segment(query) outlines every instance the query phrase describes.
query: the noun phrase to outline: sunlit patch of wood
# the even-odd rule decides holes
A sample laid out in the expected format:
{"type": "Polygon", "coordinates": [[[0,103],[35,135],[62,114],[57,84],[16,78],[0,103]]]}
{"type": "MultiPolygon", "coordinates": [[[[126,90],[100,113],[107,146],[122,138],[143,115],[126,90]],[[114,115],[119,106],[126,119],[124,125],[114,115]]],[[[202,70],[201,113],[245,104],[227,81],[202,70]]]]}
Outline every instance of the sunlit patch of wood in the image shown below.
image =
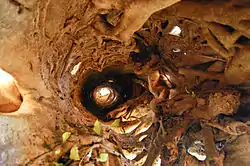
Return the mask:
{"type": "Polygon", "coordinates": [[[19,91],[15,83],[15,81],[13,77],[9,74],[1,69],[0,70],[0,113],[7,113],[14,112],[18,110],[22,102],[21,96],[19,91]]]}

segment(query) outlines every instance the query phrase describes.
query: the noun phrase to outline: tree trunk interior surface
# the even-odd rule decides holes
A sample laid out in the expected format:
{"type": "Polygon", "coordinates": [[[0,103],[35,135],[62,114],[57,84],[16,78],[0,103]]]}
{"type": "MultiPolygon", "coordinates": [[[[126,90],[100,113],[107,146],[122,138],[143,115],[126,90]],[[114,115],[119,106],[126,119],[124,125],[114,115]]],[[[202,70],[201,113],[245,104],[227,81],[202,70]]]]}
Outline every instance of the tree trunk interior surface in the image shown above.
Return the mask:
{"type": "Polygon", "coordinates": [[[250,0],[245,0],[0,0],[0,166],[135,166],[249,166],[250,160],[250,0]]]}

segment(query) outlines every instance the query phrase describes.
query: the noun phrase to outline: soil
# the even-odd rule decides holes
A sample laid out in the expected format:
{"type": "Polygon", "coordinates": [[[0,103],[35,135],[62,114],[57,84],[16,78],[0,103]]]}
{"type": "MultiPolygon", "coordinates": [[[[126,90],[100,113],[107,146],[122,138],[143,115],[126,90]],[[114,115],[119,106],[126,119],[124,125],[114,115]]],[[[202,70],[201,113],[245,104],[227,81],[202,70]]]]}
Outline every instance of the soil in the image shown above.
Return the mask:
{"type": "MultiPolygon", "coordinates": [[[[13,162],[14,152],[5,152],[9,156],[3,164],[50,165],[139,165],[150,166],[156,164],[156,159],[161,160],[161,165],[229,165],[233,162],[239,165],[248,163],[250,151],[242,145],[248,146],[250,128],[248,107],[249,103],[249,81],[250,73],[249,62],[250,26],[249,22],[250,16],[249,3],[244,1],[226,0],[214,1],[202,0],[164,1],[159,0],[131,1],[80,0],[40,1],[29,3],[25,1],[11,1],[0,7],[0,21],[1,19],[1,8],[7,10],[10,5],[18,16],[12,16],[26,21],[2,35],[4,28],[0,26],[0,48],[5,52],[11,51],[8,57],[0,53],[0,58],[11,64],[0,62],[0,67],[13,75],[16,80],[16,85],[22,97],[22,105],[14,114],[0,115],[20,118],[27,123],[28,129],[18,131],[14,125],[14,133],[23,133],[25,136],[15,136],[22,141],[15,148],[25,152],[13,162]],[[93,101],[91,96],[95,88],[104,85],[114,89],[119,93],[117,102],[110,107],[101,107],[93,101]],[[197,141],[201,142],[206,156],[206,161],[199,161],[192,155],[188,153],[188,149],[197,141]],[[78,147],[79,158],[71,156],[73,147],[78,147]],[[70,137],[63,142],[62,135],[66,132],[71,132],[70,137]],[[109,155],[103,162],[99,156],[104,153],[109,155]],[[179,28],[181,32],[173,34],[173,28],[179,28]],[[12,32],[20,32],[15,37],[12,32]]],[[[13,25],[11,21],[19,21],[3,13],[6,24],[13,25]]],[[[2,147],[11,148],[0,141],[2,147]]],[[[17,145],[16,141],[12,141],[13,146],[17,145]]],[[[13,132],[6,132],[9,137],[13,132]]],[[[7,123],[15,123],[15,119],[7,123]]]]}

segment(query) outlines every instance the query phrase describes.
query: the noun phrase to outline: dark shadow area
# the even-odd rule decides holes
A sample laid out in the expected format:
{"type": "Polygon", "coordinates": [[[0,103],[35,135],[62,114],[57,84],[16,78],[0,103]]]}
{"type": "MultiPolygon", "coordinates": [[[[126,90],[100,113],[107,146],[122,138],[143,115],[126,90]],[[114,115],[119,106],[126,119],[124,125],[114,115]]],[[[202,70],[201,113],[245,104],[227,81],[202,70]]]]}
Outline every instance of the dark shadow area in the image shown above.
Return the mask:
{"type": "Polygon", "coordinates": [[[84,107],[90,112],[102,120],[105,120],[106,115],[111,111],[128,100],[140,96],[144,90],[141,85],[135,83],[133,80],[137,78],[135,74],[131,73],[125,73],[121,70],[117,69],[108,69],[102,72],[98,72],[94,71],[90,73],[87,79],[81,89],[81,101],[84,107]],[[95,88],[100,86],[107,86],[115,90],[118,94],[118,98],[112,105],[108,106],[104,106],[98,105],[94,99],[93,94],[95,88]]]}

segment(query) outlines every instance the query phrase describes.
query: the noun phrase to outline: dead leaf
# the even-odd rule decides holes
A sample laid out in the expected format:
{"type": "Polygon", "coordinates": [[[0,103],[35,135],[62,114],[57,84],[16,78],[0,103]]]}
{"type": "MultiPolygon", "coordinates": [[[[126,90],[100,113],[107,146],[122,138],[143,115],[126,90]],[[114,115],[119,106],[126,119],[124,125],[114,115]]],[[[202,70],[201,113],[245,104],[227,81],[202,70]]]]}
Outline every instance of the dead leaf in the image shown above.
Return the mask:
{"type": "Polygon", "coordinates": [[[115,128],[119,127],[120,119],[116,119],[111,125],[111,127],[115,127],[115,128]]]}
{"type": "Polygon", "coordinates": [[[96,120],[94,124],[94,126],[93,130],[94,130],[96,134],[100,135],[101,133],[101,125],[100,121],[96,120]]]}
{"type": "Polygon", "coordinates": [[[64,144],[70,136],[71,134],[71,132],[65,132],[62,134],[62,139],[64,144]]]}
{"type": "Polygon", "coordinates": [[[70,153],[70,159],[75,160],[75,161],[80,160],[78,147],[75,145],[71,148],[70,153]]]}
{"type": "Polygon", "coordinates": [[[100,157],[96,159],[98,160],[96,161],[105,162],[108,160],[108,153],[100,153],[100,157]]]}

